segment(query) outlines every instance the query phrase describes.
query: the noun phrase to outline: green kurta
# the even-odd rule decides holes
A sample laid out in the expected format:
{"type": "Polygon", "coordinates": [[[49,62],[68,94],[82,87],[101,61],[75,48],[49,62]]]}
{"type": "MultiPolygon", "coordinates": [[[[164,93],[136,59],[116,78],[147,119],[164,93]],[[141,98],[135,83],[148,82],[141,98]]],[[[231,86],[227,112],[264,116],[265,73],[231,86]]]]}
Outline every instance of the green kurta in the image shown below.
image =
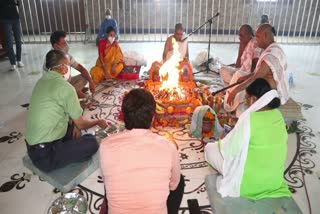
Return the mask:
{"type": "Polygon", "coordinates": [[[288,137],[283,117],[278,109],[256,112],[251,113],[250,122],[251,133],[247,158],[245,165],[244,172],[241,184],[240,195],[255,200],[268,197],[272,197],[274,198],[279,197],[292,196],[284,179],[284,166],[286,158],[287,144],[288,137]]]}

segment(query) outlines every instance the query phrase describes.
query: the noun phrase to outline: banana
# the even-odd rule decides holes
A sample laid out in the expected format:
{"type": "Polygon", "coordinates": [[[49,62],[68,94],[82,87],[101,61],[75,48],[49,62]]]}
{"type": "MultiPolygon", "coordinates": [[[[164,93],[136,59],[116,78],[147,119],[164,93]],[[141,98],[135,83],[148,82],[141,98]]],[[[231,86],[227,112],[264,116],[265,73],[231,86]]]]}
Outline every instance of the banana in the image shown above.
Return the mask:
{"type": "Polygon", "coordinates": [[[156,113],[160,114],[164,114],[165,113],[165,109],[156,103],[156,113]]]}
{"type": "Polygon", "coordinates": [[[179,124],[184,125],[188,123],[189,121],[189,119],[185,119],[183,120],[178,122],[179,124]]]}

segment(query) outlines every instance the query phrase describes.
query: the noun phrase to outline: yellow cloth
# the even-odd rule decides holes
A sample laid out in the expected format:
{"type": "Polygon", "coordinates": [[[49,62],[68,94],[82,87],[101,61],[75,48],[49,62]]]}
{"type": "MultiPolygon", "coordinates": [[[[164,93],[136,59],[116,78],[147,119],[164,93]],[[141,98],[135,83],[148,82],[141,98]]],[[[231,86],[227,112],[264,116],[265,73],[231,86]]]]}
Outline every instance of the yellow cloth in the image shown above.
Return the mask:
{"type": "MultiPolygon", "coordinates": [[[[107,73],[107,78],[116,78],[118,74],[122,71],[124,67],[123,61],[123,55],[119,45],[111,45],[111,47],[107,48],[104,53],[104,60],[105,66],[104,66],[107,73]],[[115,64],[115,68],[113,73],[112,68],[115,64]]],[[[98,83],[103,81],[105,78],[104,70],[100,61],[98,57],[96,64],[90,71],[91,76],[94,82],[98,83]]]]}

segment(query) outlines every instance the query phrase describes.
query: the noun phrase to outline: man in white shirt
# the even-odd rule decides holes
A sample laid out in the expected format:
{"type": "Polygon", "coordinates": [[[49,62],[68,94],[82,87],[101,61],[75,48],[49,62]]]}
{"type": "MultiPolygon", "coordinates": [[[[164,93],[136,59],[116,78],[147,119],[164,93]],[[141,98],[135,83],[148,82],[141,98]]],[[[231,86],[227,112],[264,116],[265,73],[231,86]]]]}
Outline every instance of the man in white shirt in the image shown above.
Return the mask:
{"type": "MultiPolygon", "coordinates": [[[[68,54],[70,61],[70,66],[80,72],[82,74],[72,77],[67,81],[69,81],[71,85],[73,85],[76,90],[77,94],[79,98],[85,98],[86,96],[83,90],[87,83],[89,83],[89,86],[91,93],[95,93],[95,85],[89,73],[84,66],[83,66],[74,59],[69,53],[69,47],[66,38],[67,34],[63,31],[56,31],[51,34],[50,39],[51,44],[53,49],[57,50],[61,50],[67,54],[68,54]]],[[[47,69],[44,62],[43,68],[46,72],[48,69],[48,67],[47,69]]]]}
{"type": "Polygon", "coordinates": [[[179,23],[175,25],[175,30],[174,34],[168,37],[166,41],[163,53],[163,58],[162,56],[163,62],[163,63],[170,59],[170,58],[173,54],[174,49],[173,45],[173,41],[176,41],[178,45],[179,49],[178,47],[179,54],[180,52],[181,61],[186,60],[188,61],[189,60],[189,56],[188,45],[187,39],[183,40],[182,41],[183,33],[183,27],[181,23],[179,23]]]}
{"type": "Polygon", "coordinates": [[[253,71],[254,71],[256,64],[261,53],[261,50],[257,45],[256,39],[255,39],[252,27],[249,25],[245,24],[240,27],[239,34],[239,38],[240,42],[236,64],[221,67],[220,71],[220,75],[221,77],[227,85],[229,85],[232,78],[235,73],[235,72],[240,70],[245,73],[249,74],[253,71]]]}

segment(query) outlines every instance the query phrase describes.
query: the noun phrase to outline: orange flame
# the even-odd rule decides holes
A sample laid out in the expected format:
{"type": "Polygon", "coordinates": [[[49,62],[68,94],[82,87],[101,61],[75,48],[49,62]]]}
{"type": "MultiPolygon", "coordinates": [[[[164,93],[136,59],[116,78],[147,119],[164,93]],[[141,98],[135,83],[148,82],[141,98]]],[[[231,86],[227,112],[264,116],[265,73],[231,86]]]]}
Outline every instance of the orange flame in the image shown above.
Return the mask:
{"type": "MultiPolygon", "coordinates": [[[[162,65],[159,71],[160,76],[162,84],[159,90],[166,89],[169,91],[173,90],[177,92],[178,93],[180,97],[185,97],[182,92],[181,88],[179,86],[179,80],[180,72],[182,72],[178,69],[179,63],[181,59],[181,55],[179,51],[179,46],[175,39],[176,38],[172,38],[173,52],[172,56],[162,65]],[[163,77],[166,77],[167,75],[167,80],[163,80],[163,77]]],[[[170,100],[173,100],[173,97],[171,97],[170,100]]]]}

